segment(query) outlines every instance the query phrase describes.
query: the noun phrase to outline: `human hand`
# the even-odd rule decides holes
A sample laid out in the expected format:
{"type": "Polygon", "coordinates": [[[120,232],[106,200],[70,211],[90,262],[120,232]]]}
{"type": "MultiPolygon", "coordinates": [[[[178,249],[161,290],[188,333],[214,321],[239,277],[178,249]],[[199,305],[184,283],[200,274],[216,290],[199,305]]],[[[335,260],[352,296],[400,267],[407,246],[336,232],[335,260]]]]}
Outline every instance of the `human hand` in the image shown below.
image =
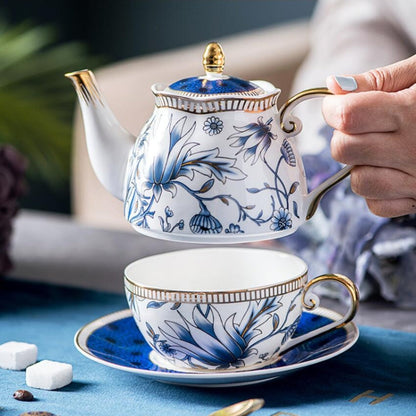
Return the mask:
{"type": "Polygon", "coordinates": [[[357,194],[364,197],[370,210],[376,215],[384,217],[394,217],[416,213],[416,55],[407,59],[388,66],[350,77],[336,77],[332,76],[327,79],[327,87],[336,95],[325,97],[323,105],[323,113],[327,123],[335,129],[332,137],[331,150],[333,158],[342,163],[354,166],[351,172],[351,188],[357,194]]]}

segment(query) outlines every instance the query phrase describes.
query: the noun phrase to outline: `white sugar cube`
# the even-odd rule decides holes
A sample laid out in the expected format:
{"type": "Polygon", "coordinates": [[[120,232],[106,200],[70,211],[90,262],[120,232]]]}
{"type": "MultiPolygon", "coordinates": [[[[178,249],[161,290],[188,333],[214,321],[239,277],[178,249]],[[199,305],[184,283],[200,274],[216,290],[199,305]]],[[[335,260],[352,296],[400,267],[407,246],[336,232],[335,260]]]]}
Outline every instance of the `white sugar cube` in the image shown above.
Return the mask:
{"type": "Polygon", "coordinates": [[[0,345],[0,368],[12,370],[22,370],[35,363],[37,359],[38,350],[36,345],[22,342],[11,341],[0,345]]]}
{"type": "Polygon", "coordinates": [[[47,360],[43,360],[31,366],[26,369],[26,384],[31,387],[48,390],[54,390],[65,386],[71,383],[73,375],[72,369],[72,365],[60,362],[47,360]]]}

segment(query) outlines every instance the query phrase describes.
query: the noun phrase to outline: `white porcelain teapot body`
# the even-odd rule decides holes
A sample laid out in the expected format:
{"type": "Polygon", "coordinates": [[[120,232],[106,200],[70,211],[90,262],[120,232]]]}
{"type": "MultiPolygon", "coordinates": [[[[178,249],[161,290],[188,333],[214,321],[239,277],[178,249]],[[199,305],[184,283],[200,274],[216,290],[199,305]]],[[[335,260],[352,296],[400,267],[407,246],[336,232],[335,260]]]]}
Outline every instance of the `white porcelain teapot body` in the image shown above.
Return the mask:
{"type": "MultiPolygon", "coordinates": [[[[125,159],[111,162],[120,170],[125,170],[125,176],[103,172],[105,164],[111,163],[100,138],[93,138],[89,144],[89,150],[97,175],[112,193],[124,199],[125,217],[137,231],[158,238],[191,242],[232,243],[279,238],[292,233],[314,213],[321,197],[332,186],[348,175],[350,168],[344,168],[309,194],[302,162],[292,138],[301,131],[301,122],[290,114],[291,107],[306,98],[329,93],[325,88],[305,91],[292,98],[278,111],[276,104],[280,90],[265,81],[247,81],[222,75],[224,58],[219,44],[210,44],[204,55],[205,76],[183,79],[167,87],[157,84],[152,87],[155,98],[155,110],[134,144],[131,135],[124,130],[118,131],[118,159],[125,159]]],[[[91,73],[82,71],[93,86],[85,87],[86,81],[79,82],[81,72],[69,74],[77,88],[88,136],[115,136],[118,125],[101,98],[91,73]],[[92,93],[87,91],[98,91],[95,105],[103,108],[91,111],[92,93]],[[107,123],[98,123],[103,117],[107,123]]],[[[114,158],[114,152],[110,152],[110,158],[114,158]]]]}

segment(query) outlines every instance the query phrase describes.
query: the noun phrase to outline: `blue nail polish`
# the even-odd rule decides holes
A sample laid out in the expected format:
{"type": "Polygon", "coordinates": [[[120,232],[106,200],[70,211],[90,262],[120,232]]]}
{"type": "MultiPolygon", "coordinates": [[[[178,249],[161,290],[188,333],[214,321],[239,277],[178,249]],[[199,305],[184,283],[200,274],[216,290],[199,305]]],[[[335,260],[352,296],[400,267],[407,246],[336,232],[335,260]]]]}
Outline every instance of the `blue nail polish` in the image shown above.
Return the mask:
{"type": "Polygon", "coordinates": [[[339,87],[344,91],[353,91],[357,89],[358,87],[356,81],[353,77],[347,76],[349,77],[341,76],[336,76],[334,77],[339,87]]]}

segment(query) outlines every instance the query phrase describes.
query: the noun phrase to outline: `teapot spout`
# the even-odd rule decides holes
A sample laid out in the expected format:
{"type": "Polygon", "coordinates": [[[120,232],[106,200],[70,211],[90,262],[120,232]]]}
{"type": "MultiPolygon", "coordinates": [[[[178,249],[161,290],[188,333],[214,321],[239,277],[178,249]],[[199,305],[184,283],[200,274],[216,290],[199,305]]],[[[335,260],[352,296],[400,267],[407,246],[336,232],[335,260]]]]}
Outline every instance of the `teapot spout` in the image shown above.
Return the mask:
{"type": "Polygon", "coordinates": [[[93,73],[86,69],[65,74],[67,78],[71,79],[77,94],[83,118],[88,151],[92,166],[95,173],[99,180],[107,190],[120,200],[124,200],[124,176],[130,151],[135,141],[135,137],[122,127],[112,112],[106,104],[99,89],[93,73]]]}

